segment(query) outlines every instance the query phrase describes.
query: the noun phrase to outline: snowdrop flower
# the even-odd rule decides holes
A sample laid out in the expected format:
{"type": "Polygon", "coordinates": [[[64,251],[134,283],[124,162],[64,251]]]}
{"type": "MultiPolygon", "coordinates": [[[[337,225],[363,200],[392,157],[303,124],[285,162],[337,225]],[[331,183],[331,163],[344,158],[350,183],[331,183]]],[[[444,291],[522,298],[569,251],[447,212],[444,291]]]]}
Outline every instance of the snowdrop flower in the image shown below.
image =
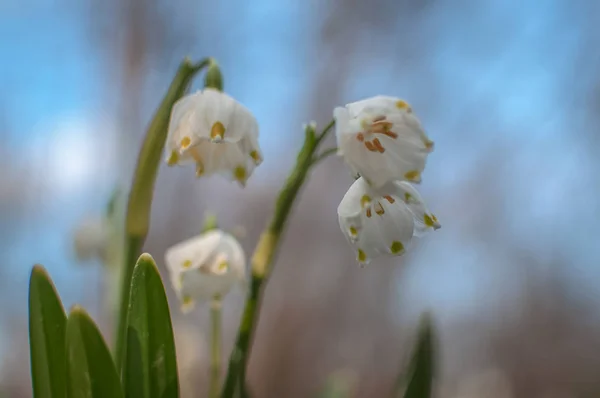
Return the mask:
{"type": "Polygon", "coordinates": [[[98,259],[102,261],[106,261],[108,256],[108,249],[110,233],[110,225],[108,220],[103,217],[88,217],[83,220],[76,228],[74,233],[73,240],[75,254],[78,260],[82,262],[94,259],[98,259]]]}
{"type": "Polygon", "coordinates": [[[244,284],[246,280],[246,267],[244,251],[239,243],[233,236],[220,230],[212,230],[182,242],[168,249],[165,255],[166,264],[169,271],[172,284],[182,304],[182,311],[187,312],[192,309],[197,301],[206,301],[218,296],[222,297],[228,293],[236,283],[244,284]]]}
{"type": "Polygon", "coordinates": [[[391,182],[376,190],[361,177],[355,181],[343,198],[338,208],[338,216],[340,227],[349,242],[357,250],[357,260],[361,265],[365,265],[378,256],[395,256],[402,255],[408,248],[413,236],[419,236],[429,229],[436,229],[440,227],[438,220],[433,214],[429,213],[420,195],[411,185],[405,182],[391,182]]]}
{"type": "Polygon", "coordinates": [[[166,144],[167,160],[168,165],[195,164],[197,177],[216,173],[223,174],[244,186],[256,166],[262,162],[262,156],[258,143],[258,123],[248,109],[231,97],[215,89],[208,88],[182,98],[173,105],[166,144]]]}
{"type": "Polygon", "coordinates": [[[390,181],[397,180],[404,180],[416,183],[421,182],[421,174],[425,167],[426,157],[433,149],[433,142],[426,135],[419,121],[408,104],[401,99],[384,96],[377,96],[340,107],[334,109],[338,147],[338,154],[343,156],[355,174],[359,174],[375,187],[379,187],[390,181]]]}

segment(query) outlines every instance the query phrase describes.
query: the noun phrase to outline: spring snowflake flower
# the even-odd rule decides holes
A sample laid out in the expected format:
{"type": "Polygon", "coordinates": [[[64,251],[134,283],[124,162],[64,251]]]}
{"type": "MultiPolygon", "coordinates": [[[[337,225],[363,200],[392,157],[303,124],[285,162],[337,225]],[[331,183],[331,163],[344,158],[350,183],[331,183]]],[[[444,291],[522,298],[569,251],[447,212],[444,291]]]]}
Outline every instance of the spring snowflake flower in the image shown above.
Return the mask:
{"type": "Polygon", "coordinates": [[[73,247],[78,261],[83,262],[95,259],[102,261],[106,261],[108,257],[108,249],[110,233],[110,224],[107,218],[99,217],[86,217],[76,228],[73,237],[73,247]]]}
{"type": "Polygon", "coordinates": [[[409,184],[405,182],[391,182],[376,190],[361,177],[353,183],[339,205],[338,210],[338,216],[340,227],[350,244],[356,249],[358,263],[365,265],[378,256],[396,256],[404,254],[414,236],[420,236],[428,230],[438,229],[440,225],[436,217],[428,211],[419,193],[409,184]]]}
{"type": "Polygon", "coordinates": [[[340,107],[334,109],[338,147],[338,154],[342,155],[355,174],[359,174],[366,179],[375,187],[379,187],[390,181],[397,180],[404,180],[416,183],[421,182],[421,174],[425,167],[426,157],[433,149],[434,144],[426,135],[419,121],[412,111],[411,107],[404,101],[398,98],[383,96],[377,96],[340,107]]]}
{"type": "Polygon", "coordinates": [[[173,105],[166,144],[167,160],[168,165],[195,164],[197,177],[216,173],[223,174],[244,186],[256,166],[262,162],[262,156],[258,142],[259,129],[257,121],[248,109],[231,97],[215,89],[208,88],[182,98],[173,105]]]}
{"type": "Polygon", "coordinates": [[[236,283],[244,284],[246,280],[246,267],[244,251],[238,241],[231,235],[220,230],[212,230],[182,242],[168,249],[165,255],[166,264],[169,271],[172,284],[182,304],[182,311],[187,312],[194,308],[195,302],[209,300],[217,296],[222,297],[228,293],[236,283]]]}

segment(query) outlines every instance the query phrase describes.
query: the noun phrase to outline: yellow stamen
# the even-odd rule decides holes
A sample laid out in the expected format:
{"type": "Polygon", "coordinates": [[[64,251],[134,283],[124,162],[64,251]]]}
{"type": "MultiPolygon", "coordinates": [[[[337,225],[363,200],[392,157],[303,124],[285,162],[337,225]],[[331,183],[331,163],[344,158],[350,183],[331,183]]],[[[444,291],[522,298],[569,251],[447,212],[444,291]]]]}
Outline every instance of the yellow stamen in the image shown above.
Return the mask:
{"type": "Polygon", "coordinates": [[[407,112],[411,112],[412,110],[410,106],[406,101],[402,100],[398,100],[396,103],[396,107],[399,109],[406,110],[407,112]]]}
{"type": "Polygon", "coordinates": [[[255,164],[258,164],[262,162],[262,158],[258,152],[257,150],[254,150],[250,152],[250,156],[253,160],[255,164]]]}
{"type": "Polygon", "coordinates": [[[185,312],[187,312],[194,308],[195,303],[192,297],[186,295],[182,297],[182,301],[181,310],[185,312]]]}
{"type": "Polygon", "coordinates": [[[404,247],[402,243],[399,241],[393,241],[390,247],[390,250],[392,254],[398,254],[403,252],[404,251],[404,247]]]}
{"type": "Polygon", "coordinates": [[[220,272],[226,272],[229,267],[229,265],[227,261],[222,261],[218,264],[217,269],[220,272]]]}
{"type": "Polygon", "coordinates": [[[408,172],[403,176],[409,181],[414,182],[420,182],[421,178],[420,173],[418,170],[413,170],[408,172]]]}
{"type": "Polygon", "coordinates": [[[362,263],[366,261],[366,254],[360,249],[358,249],[358,253],[357,257],[358,261],[362,263]]]}
{"type": "Polygon", "coordinates": [[[182,265],[183,268],[190,268],[192,265],[192,261],[188,259],[189,260],[185,260],[182,265]]]}
{"type": "Polygon", "coordinates": [[[203,163],[200,161],[199,160],[196,164],[196,177],[201,177],[203,174],[204,176],[205,169],[203,163]]]}
{"type": "Polygon", "coordinates": [[[353,226],[352,225],[349,229],[350,235],[354,237],[357,236],[358,232],[356,228],[353,226]]]}
{"type": "Polygon", "coordinates": [[[373,143],[378,151],[381,153],[383,153],[385,152],[385,148],[382,145],[378,138],[375,138],[373,141],[373,143]]]}
{"type": "Polygon", "coordinates": [[[179,154],[176,150],[172,150],[167,160],[167,164],[170,166],[172,166],[178,163],[179,159],[179,154]]]}
{"type": "Polygon", "coordinates": [[[431,217],[434,222],[437,223],[439,222],[437,218],[434,214],[431,214],[431,217]]]}
{"type": "Polygon", "coordinates": [[[369,218],[371,218],[372,215],[371,208],[367,208],[366,211],[366,216],[369,218]]]}
{"type": "Polygon", "coordinates": [[[378,150],[375,145],[371,142],[369,141],[364,142],[364,144],[367,149],[372,152],[378,152],[378,150]]]}
{"type": "Polygon", "coordinates": [[[370,205],[371,199],[371,197],[367,195],[363,195],[361,199],[361,207],[364,208],[369,205],[370,205]]]}
{"type": "Polygon", "coordinates": [[[243,166],[237,166],[234,170],[234,179],[243,184],[244,184],[247,178],[247,171],[245,167],[243,166]]]}
{"type": "Polygon", "coordinates": [[[379,121],[373,121],[375,122],[371,125],[370,132],[373,133],[379,133],[384,134],[390,131],[393,125],[394,124],[388,121],[382,121],[385,119],[383,119],[379,121]]]}
{"type": "Polygon", "coordinates": [[[428,139],[424,141],[424,143],[427,150],[432,150],[434,146],[434,142],[428,139]]]}
{"type": "Polygon", "coordinates": [[[377,202],[374,207],[376,214],[380,215],[380,216],[384,214],[385,212],[384,208],[383,207],[380,202],[377,202]]]}
{"type": "Polygon", "coordinates": [[[424,224],[428,227],[432,227],[434,226],[434,222],[430,215],[426,214],[424,214],[424,224]]]}
{"type": "Polygon", "coordinates": [[[393,196],[387,195],[383,197],[391,204],[393,204],[395,201],[396,200],[392,197],[393,196]]]}
{"type": "Polygon", "coordinates": [[[184,149],[188,148],[191,144],[191,138],[187,136],[186,136],[184,137],[183,137],[180,143],[181,148],[184,149]]]}
{"type": "Polygon", "coordinates": [[[405,191],[404,198],[406,200],[403,200],[407,203],[411,201],[413,197],[412,196],[410,193],[406,192],[405,191]]]}
{"type": "Polygon", "coordinates": [[[211,130],[211,134],[210,132],[211,139],[215,140],[218,136],[221,139],[223,139],[225,132],[225,127],[219,120],[212,125],[211,130]]]}

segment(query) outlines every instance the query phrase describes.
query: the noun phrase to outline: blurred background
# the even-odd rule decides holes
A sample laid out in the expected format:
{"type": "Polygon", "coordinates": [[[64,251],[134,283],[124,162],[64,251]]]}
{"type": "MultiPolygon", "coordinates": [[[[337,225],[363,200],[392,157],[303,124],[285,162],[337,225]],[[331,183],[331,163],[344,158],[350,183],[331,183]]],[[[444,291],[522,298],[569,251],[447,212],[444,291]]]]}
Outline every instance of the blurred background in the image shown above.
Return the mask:
{"type": "MultiPolygon", "coordinates": [[[[408,99],[436,145],[419,188],[444,227],[418,242],[410,254],[360,269],[337,224],[336,206],[353,180],[340,160],[332,157],[315,169],[291,219],[276,268],[263,296],[264,305],[250,362],[249,384],[256,397],[313,397],[334,373],[347,382],[353,397],[386,397],[411,348],[421,312],[431,310],[439,330],[442,357],[436,395],[441,398],[600,397],[600,225],[599,177],[600,33],[597,28],[600,3],[592,1],[362,0],[255,1],[155,0],[4,0],[0,2],[0,396],[30,397],[27,321],[27,285],[32,264],[41,262],[49,271],[67,308],[78,302],[86,307],[112,342],[113,323],[104,306],[111,299],[110,279],[99,261],[78,262],[73,249],[73,232],[85,218],[102,217],[114,188],[127,189],[144,131],[183,56],[216,56],[223,69],[226,90],[254,112],[261,127],[261,144],[265,159],[244,190],[217,177],[195,180],[193,169],[161,167],[146,250],[156,258],[164,275],[163,255],[167,247],[199,232],[207,210],[216,214],[223,229],[246,228],[243,246],[250,253],[272,210],[275,196],[293,162],[303,136],[301,124],[314,119],[322,127],[331,119],[333,107],[381,93],[408,99]]],[[[171,286],[167,286],[177,339],[183,397],[204,396],[208,384],[208,306],[182,316],[171,286]]],[[[243,293],[230,294],[225,303],[224,354],[229,353],[241,312],[243,293]]]]}

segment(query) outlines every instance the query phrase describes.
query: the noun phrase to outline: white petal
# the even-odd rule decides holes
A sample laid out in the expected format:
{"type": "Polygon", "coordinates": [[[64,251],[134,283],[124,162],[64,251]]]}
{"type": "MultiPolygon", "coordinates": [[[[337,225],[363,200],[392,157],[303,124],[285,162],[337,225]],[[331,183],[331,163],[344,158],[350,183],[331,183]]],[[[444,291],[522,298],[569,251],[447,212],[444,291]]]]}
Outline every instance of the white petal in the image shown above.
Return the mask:
{"type": "Polygon", "coordinates": [[[210,258],[215,252],[219,245],[223,231],[209,231],[209,232],[181,242],[167,249],[165,256],[165,260],[167,268],[170,272],[178,272],[185,269],[198,268],[210,258]]]}
{"type": "Polygon", "coordinates": [[[251,175],[254,168],[262,162],[262,155],[258,141],[259,132],[257,121],[248,109],[226,94],[213,89],[205,89],[204,91],[185,97],[176,103],[172,112],[166,149],[167,163],[172,164],[180,164],[195,163],[197,176],[216,174],[222,174],[233,180],[237,180],[242,186],[251,175]]]}
{"type": "Polygon", "coordinates": [[[194,303],[204,301],[212,298],[216,295],[223,296],[227,294],[236,283],[243,283],[246,278],[246,266],[244,253],[238,241],[231,235],[219,230],[214,230],[183,242],[169,249],[165,257],[173,286],[182,303],[182,310],[187,311],[191,309],[194,303]]]}
{"type": "Polygon", "coordinates": [[[207,129],[201,132],[201,136],[209,139],[214,138],[212,134],[214,126],[219,122],[224,128],[224,132],[221,139],[227,142],[235,143],[251,131],[256,123],[256,120],[248,110],[229,95],[213,89],[205,89],[203,92],[206,102],[203,108],[204,117],[206,121],[207,129]]]}
{"type": "Polygon", "coordinates": [[[394,184],[398,190],[398,194],[406,204],[414,217],[415,225],[414,235],[418,237],[422,236],[429,231],[437,229],[441,227],[440,223],[435,216],[428,209],[423,199],[418,191],[410,184],[406,182],[394,182],[394,184]]]}
{"type": "Polygon", "coordinates": [[[416,183],[420,182],[420,176],[425,167],[427,155],[432,151],[433,143],[426,135],[419,122],[406,102],[393,97],[378,96],[350,104],[343,108],[336,108],[333,113],[336,120],[336,133],[338,141],[338,151],[352,169],[364,177],[375,187],[380,187],[393,180],[407,180],[416,183]]]}
{"type": "Polygon", "coordinates": [[[413,235],[414,224],[413,215],[401,198],[396,195],[398,191],[395,186],[388,184],[378,191],[368,185],[363,178],[359,178],[349,189],[338,207],[338,216],[340,227],[350,243],[357,251],[357,260],[363,264],[367,264],[373,259],[382,255],[401,255],[406,251],[413,235]]]}

